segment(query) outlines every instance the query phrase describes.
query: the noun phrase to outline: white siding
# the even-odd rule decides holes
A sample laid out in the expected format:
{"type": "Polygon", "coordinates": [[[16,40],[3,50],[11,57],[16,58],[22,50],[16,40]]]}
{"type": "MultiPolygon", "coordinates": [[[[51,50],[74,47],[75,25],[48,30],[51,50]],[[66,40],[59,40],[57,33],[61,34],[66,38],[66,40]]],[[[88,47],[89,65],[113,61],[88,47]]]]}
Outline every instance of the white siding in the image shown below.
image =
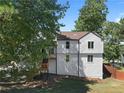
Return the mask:
{"type": "Polygon", "coordinates": [[[65,58],[66,54],[58,54],[57,57],[57,74],[66,75],[72,75],[77,76],[78,74],[78,62],[77,64],[78,60],[77,62],[78,58],[77,55],[73,54],[70,54],[70,61],[68,62],[67,63],[65,59],[66,57],[65,58]]]}
{"type": "Polygon", "coordinates": [[[102,61],[103,62],[102,54],[93,54],[93,62],[87,62],[87,56],[90,54],[81,54],[80,57],[80,63],[79,67],[80,77],[86,77],[101,78],[102,80],[102,76],[103,72],[102,74],[103,68],[102,63],[103,65],[102,61]]]}
{"type": "MultiPolygon", "coordinates": [[[[78,76],[78,49],[79,48],[80,48],[79,61],[79,76],[82,77],[87,77],[102,78],[103,70],[102,64],[103,60],[103,55],[102,57],[103,51],[103,41],[99,37],[92,33],[90,33],[88,34],[81,39],[80,40],[80,45],[78,48],[78,43],[78,41],[68,40],[61,40],[57,41],[57,70],[57,74],[64,75],[69,75],[78,76]],[[94,48],[92,49],[88,49],[88,41],[93,41],[94,43],[94,48]],[[87,56],[89,55],[93,55],[93,61],[92,63],[88,62],[87,61],[87,56]],[[66,59],[66,54],[69,54],[70,56],[70,61],[68,62],[66,62],[65,57],[66,59]],[[69,41],[70,43],[70,48],[68,49],[66,49],[66,41],[69,41]]],[[[56,65],[55,61],[50,61],[49,64],[49,73],[56,73],[56,65]]]]}
{"type": "Polygon", "coordinates": [[[48,65],[48,69],[49,71],[47,72],[54,74],[56,74],[56,59],[49,59],[48,63],[49,61],[48,65]]]}
{"type": "Polygon", "coordinates": [[[77,53],[78,51],[78,41],[66,40],[59,40],[57,43],[57,53],[77,53]],[[69,41],[70,43],[70,48],[68,49],[66,49],[66,41],[69,41]]]}
{"type": "Polygon", "coordinates": [[[80,76],[83,77],[88,77],[101,78],[102,80],[103,70],[103,65],[102,67],[103,63],[103,41],[99,37],[92,33],[90,33],[84,37],[80,40],[80,66],[79,64],[80,68],[79,66],[80,72],[80,76]],[[88,41],[93,41],[94,43],[94,48],[92,49],[88,49],[88,41]],[[87,59],[88,55],[93,55],[93,62],[88,62],[87,59]]]}
{"type": "Polygon", "coordinates": [[[80,53],[103,53],[103,41],[101,40],[102,39],[92,33],[89,33],[89,34],[85,36],[81,39],[80,40],[80,53]],[[94,43],[94,48],[92,49],[88,49],[88,41],[93,41],[94,43]]]}

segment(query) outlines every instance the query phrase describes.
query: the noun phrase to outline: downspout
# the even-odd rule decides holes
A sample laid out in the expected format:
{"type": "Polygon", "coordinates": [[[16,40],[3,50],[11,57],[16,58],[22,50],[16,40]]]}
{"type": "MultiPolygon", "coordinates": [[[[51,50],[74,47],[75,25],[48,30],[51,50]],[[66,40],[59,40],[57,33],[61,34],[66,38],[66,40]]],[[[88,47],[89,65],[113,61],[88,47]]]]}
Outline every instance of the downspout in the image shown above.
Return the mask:
{"type": "Polygon", "coordinates": [[[79,76],[79,59],[80,47],[80,43],[78,39],[78,78],[79,76]]]}
{"type": "Polygon", "coordinates": [[[57,74],[57,45],[56,47],[56,76],[57,74]]]}
{"type": "MultiPolygon", "coordinates": [[[[55,53],[56,51],[55,55],[56,53],[56,76],[57,74],[57,50],[58,42],[57,44],[58,40],[57,35],[60,33],[56,33],[56,48],[55,53]]],[[[59,32],[59,31],[58,30],[58,32],[59,32]]]]}

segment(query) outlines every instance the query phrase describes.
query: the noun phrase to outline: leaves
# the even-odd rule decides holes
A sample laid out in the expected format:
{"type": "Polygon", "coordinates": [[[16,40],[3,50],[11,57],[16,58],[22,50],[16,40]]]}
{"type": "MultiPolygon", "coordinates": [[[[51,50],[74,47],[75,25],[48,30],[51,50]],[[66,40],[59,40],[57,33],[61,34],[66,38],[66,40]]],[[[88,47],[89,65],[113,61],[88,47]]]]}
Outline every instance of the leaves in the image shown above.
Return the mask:
{"type": "Polygon", "coordinates": [[[120,23],[120,32],[119,37],[120,35],[120,39],[124,39],[124,18],[121,18],[120,23]]]}
{"type": "Polygon", "coordinates": [[[65,15],[66,9],[69,7],[66,5],[62,5],[57,3],[57,0],[1,0],[0,3],[2,6],[0,13],[0,60],[1,64],[12,61],[14,61],[18,62],[26,60],[28,62],[34,63],[37,62],[41,61],[43,58],[43,57],[47,57],[48,55],[47,51],[49,50],[49,47],[54,46],[56,42],[55,41],[55,37],[58,30],[61,25],[58,21],[60,19],[65,15]],[[44,54],[41,49],[45,49],[46,50],[44,54]],[[7,8],[7,11],[5,11],[5,8],[7,8]]]}
{"type": "Polygon", "coordinates": [[[103,29],[103,33],[102,34],[104,38],[105,43],[104,47],[105,45],[105,59],[110,60],[108,61],[112,60],[119,59],[121,50],[120,49],[120,44],[119,46],[120,38],[119,36],[120,32],[120,24],[119,23],[111,22],[106,22],[105,24],[104,22],[103,29]]]}
{"type": "Polygon", "coordinates": [[[94,31],[100,33],[99,30],[101,27],[102,29],[102,25],[105,20],[106,22],[106,18],[107,10],[105,3],[105,0],[91,0],[93,1],[89,0],[86,0],[85,4],[80,11],[78,19],[75,23],[76,23],[75,27],[76,31],[90,31],[90,32],[94,31]]]}

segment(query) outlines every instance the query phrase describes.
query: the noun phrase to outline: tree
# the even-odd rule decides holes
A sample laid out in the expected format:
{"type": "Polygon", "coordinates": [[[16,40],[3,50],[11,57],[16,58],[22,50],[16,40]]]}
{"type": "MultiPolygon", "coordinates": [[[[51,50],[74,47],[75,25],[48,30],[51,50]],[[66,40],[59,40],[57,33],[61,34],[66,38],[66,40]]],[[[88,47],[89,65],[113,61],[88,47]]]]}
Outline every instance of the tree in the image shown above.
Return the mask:
{"type": "Polygon", "coordinates": [[[119,35],[120,39],[124,39],[124,18],[121,18],[120,21],[120,34],[119,35]]]}
{"type": "Polygon", "coordinates": [[[120,24],[119,23],[111,22],[108,22],[104,23],[103,29],[103,33],[102,34],[104,38],[105,44],[104,46],[105,50],[104,55],[105,53],[105,59],[109,61],[112,60],[114,63],[114,60],[119,59],[120,55],[120,51],[119,40],[120,26],[120,24]]]}
{"type": "MultiPolygon", "coordinates": [[[[63,25],[58,22],[59,18],[60,20],[65,14],[66,10],[68,7],[68,5],[64,5],[58,4],[57,0],[0,0],[0,65],[5,64],[5,65],[9,65],[11,63],[18,64],[22,62],[23,63],[21,67],[21,71],[17,72],[18,70],[15,69],[16,72],[11,72],[11,75],[14,75],[14,80],[16,79],[18,74],[24,75],[25,72],[31,80],[32,76],[32,73],[34,76],[37,71],[37,69],[40,62],[40,65],[43,58],[47,58],[49,54],[48,52],[51,47],[55,46],[56,42],[55,41],[56,36],[60,26],[63,25]],[[25,71],[23,67],[24,64],[26,67],[25,71]],[[28,69],[29,74],[28,75],[26,69],[28,69]]],[[[9,72],[8,70],[5,74],[8,72],[9,72]]]]}
{"type": "Polygon", "coordinates": [[[18,62],[22,61],[27,60],[27,62],[33,62],[33,63],[41,61],[42,58],[47,56],[48,55],[47,50],[50,46],[54,46],[55,44],[55,42],[54,42],[56,34],[59,29],[59,27],[62,25],[57,21],[62,18],[63,18],[65,12],[67,8],[67,6],[63,5],[57,3],[57,0],[1,0],[0,2],[3,11],[0,11],[0,60],[1,64],[13,61],[18,62]],[[45,51],[43,52],[42,50],[44,49],[45,51]]]}
{"type": "Polygon", "coordinates": [[[75,23],[76,23],[75,27],[75,31],[90,31],[90,32],[94,31],[100,33],[102,32],[98,31],[102,28],[103,21],[104,22],[106,21],[107,9],[106,5],[105,4],[106,0],[86,0],[85,3],[85,5],[81,8],[78,19],[77,20],[75,23]]]}
{"type": "MultiPolygon", "coordinates": [[[[120,30],[119,37],[120,42],[124,42],[124,18],[121,18],[120,23],[119,21],[120,26],[120,30]]],[[[120,51],[121,57],[119,58],[123,58],[120,60],[123,62],[124,49],[124,45],[120,44],[120,51]]]]}

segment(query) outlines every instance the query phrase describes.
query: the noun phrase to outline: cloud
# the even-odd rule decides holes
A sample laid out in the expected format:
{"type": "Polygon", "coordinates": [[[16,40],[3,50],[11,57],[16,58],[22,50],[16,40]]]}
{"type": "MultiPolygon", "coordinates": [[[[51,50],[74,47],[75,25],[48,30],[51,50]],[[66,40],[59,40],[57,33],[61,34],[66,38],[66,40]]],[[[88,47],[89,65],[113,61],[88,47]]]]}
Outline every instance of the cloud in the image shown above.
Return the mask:
{"type": "Polygon", "coordinates": [[[120,13],[119,15],[122,16],[124,16],[124,13],[120,13]]]}
{"type": "Polygon", "coordinates": [[[124,18],[124,13],[120,13],[119,15],[115,20],[115,22],[119,22],[121,18],[124,18]]]}
{"type": "Polygon", "coordinates": [[[121,18],[117,18],[116,17],[115,22],[119,23],[119,22],[121,18]]]}

